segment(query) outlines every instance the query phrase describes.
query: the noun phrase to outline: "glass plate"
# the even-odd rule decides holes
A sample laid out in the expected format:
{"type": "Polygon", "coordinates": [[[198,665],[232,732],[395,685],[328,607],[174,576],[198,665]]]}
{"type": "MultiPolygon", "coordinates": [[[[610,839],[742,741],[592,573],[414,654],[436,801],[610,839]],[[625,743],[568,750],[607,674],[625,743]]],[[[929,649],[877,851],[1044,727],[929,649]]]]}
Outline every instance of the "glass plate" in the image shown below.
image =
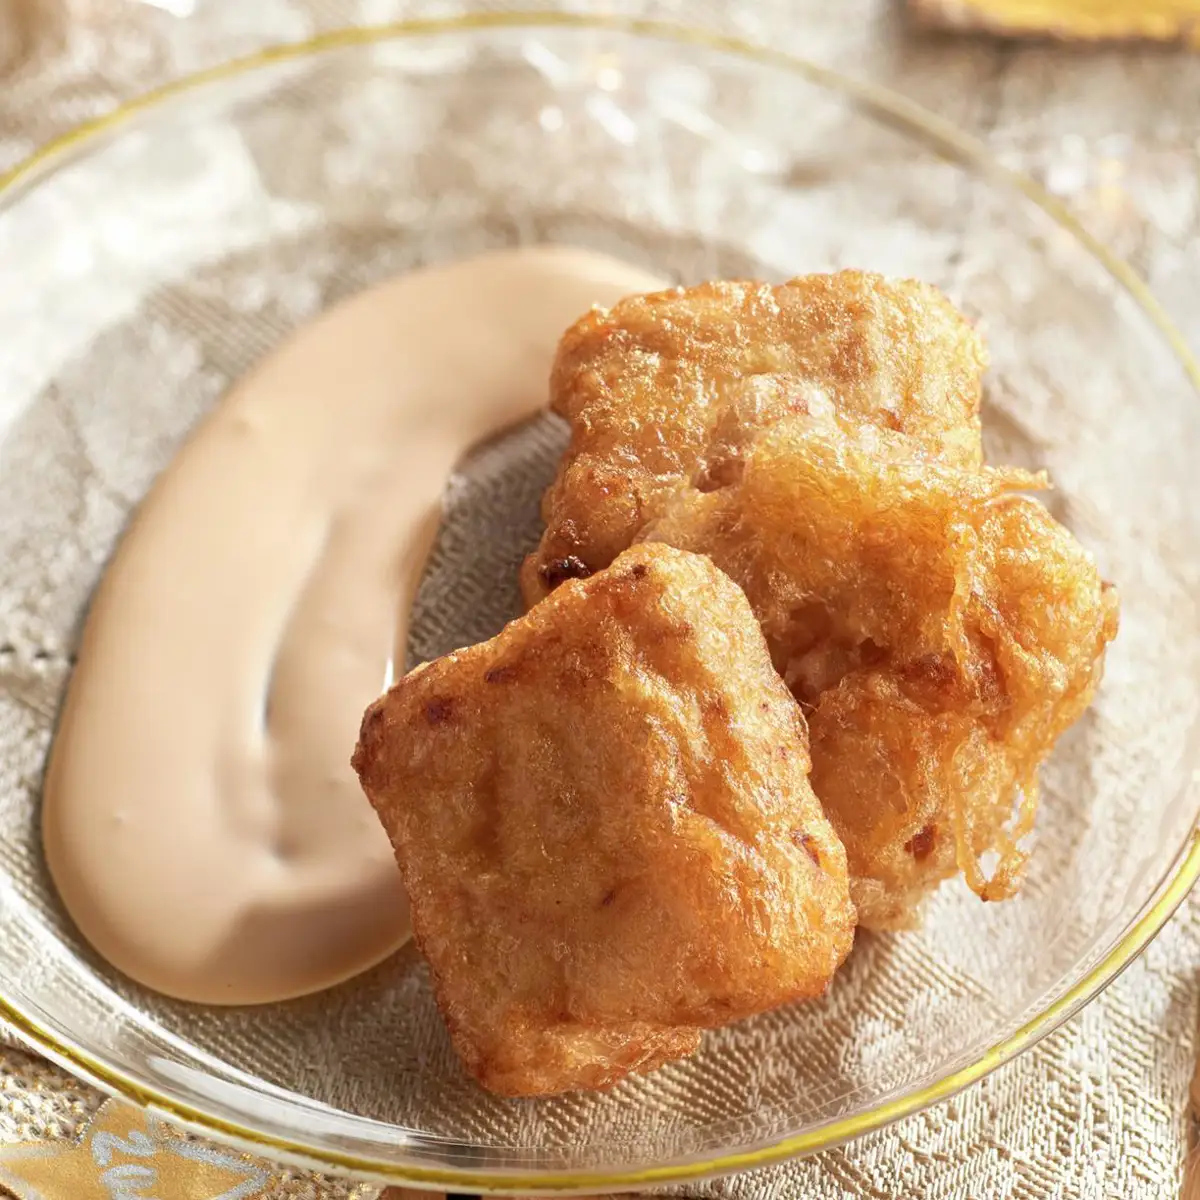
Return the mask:
{"type": "MultiPolygon", "coordinates": [[[[1200,511],[1193,506],[1197,368],[1142,285],[1033,184],[991,163],[975,143],[905,101],[773,51],[648,22],[496,14],[341,32],[221,68],[143,99],[50,148],[0,182],[0,881],[2,1014],[35,1047],[94,1082],[211,1136],[329,1170],[459,1190],[563,1191],[625,1187],[736,1169],[826,1147],[950,1095],[1044,1035],[1115,976],[1158,929],[1196,877],[1196,714],[1200,648],[1191,596],[1200,577],[1200,511]],[[1048,763],[1033,868],[1018,900],[985,907],[957,883],[938,893],[919,932],[862,938],[826,1001],[784,1009],[710,1036],[697,1057],[600,1095],[514,1103],[483,1095],[458,1070],[411,949],[364,977],[318,997],[261,1009],[207,1010],[163,1000],[114,975],[79,941],[48,888],[35,838],[40,772],[87,596],[130,511],[191,426],[231,382],[291,330],[340,297],[415,264],[539,240],[575,243],[615,253],[685,283],[720,275],[784,276],[847,265],[924,278],[941,286],[984,327],[992,352],[984,419],[992,458],[1051,469],[1059,485],[1047,503],[1096,553],[1123,593],[1123,624],[1097,704],[1048,763]]],[[[483,636],[509,613],[513,565],[536,534],[536,487],[552,468],[561,435],[547,419],[472,459],[450,489],[448,524],[422,594],[462,636],[483,636]],[[512,533],[491,549],[500,606],[481,617],[452,587],[481,494],[512,496],[512,533]]]]}

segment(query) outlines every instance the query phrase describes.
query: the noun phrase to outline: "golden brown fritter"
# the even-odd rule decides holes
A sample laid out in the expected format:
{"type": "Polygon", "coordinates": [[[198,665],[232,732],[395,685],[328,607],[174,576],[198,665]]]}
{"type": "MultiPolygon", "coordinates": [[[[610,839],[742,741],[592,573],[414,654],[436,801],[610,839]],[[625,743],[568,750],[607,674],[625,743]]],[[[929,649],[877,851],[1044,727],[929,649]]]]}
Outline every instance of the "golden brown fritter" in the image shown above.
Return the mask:
{"type": "Polygon", "coordinates": [[[808,784],[809,759],[803,715],[770,662],[761,631],[742,592],[706,559],[658,544],[635,547],[588,581],[568,583],[494,639],[417,669],[366,711],[354,762],[366,792],[391,837],[410,897],[416,941],[430,962],[438,1002],[460,1055],[481,1084],[504,1095],[531,1095],[602,1086],[694,1051],[702,1031],[822,991],[851,946],[854,922],[843,852],[808,784]]]}
{"type": "Polygon", "coordinates": [[[943,295],[929,284],[847,271],[799,278],[778,287],[749,282],[717,282],[625,299],[610,310],[593,310],[567,331],[560,345],[551,382],[552,409],[572,422],[572,441],[542,505],[547,534],[524,567],[522,585],[529,605],[565,578],[584,576],[609,564],[678,492],[710,491],[735,479],[749,439],[786,414],[839,412],[850,422],[907,434],[918,452],[941,461],[976,465],[982,459],[978,413],[985,352],[979,337],[943,295]]]}
{"type": "MultiPolygon", "coordinates": [[[[1000,900],[1017,888],[1025,859],[1016,843],[1034,820],[1037,769],[1059,736],[1089,704],[1117,623],[1116,594],[1103,586],[1091,558],[1039,503],[1019,493],[1047,486],[1043,477],[981,464],[977,412],[983,352],[951,307],[931,290],[874,282],[875,294],[908,296],[911,320],[872,373],[838,370],[843,357],[828,353],[811,374],[784,381],[771,404],[721,407],[722,437],[701,436],[716,397],[741,395],[745,343],[764,323],[746,323],[741,290],[714,292],[715,285],[673,295],[674,303],[625,301],[608,316],[585,317],[564,340],[555,374],[557,407],[572,419],[575,435],[558,479],[546,496],[546,539],[526,568],[526,583],[554,584],[559,556],[570,546],[582,569],[620,549],[620,539],[661,541],[709,555],[747,594],[780,672],[809,712],[814,788],[846,847],[860,922],[875,928],[908,924],[923,894],[959,868],[981,897],[1000,900]],[[667,372],[648,366],[654,355],[635,348],[622,375],[619,346],[651,347],[655,321],[662,323],[667,372]],[[686,451],[672,468],[655,440],[686,451]],[[986,878],[979,861],[991,849],[999,866],[986,878]],[[657,387],[662,418],[646,425],[657,387]],[[783,394],[808,397],[788,408],[783,394]]],[[[788,285],[799,295],[842,296],[841,315],[857,311],[865,331],[853,346],[888,337],[891,326],[850,303],[870,277],[842,274],[788,285]]],[[[759,353],[795,363],[802,354],[770,345],[759,353]]],[[[803,353],[809,353],[811,324],[796,317],[803,353]]]]}
{"type": "Polygon", "coordinates": [[[977,526],[990,506],[1015,491],[1045,486],[1042,478],[1028,472],[942,465],[913,455],[905,436],[868,429],[846,431],[836,419],[794,415],[778,421],[751,441],[737,482],[711,493],[677,493],[658,519],[641,527],[637,539],[664,542],[708,555],[743,587],[762,626],[777,665],[802,700],[810,701],[865,655],[881,649],[907,658],[940,652],[960,636],[962,591],[960,584],[977,526]]]}
{"type": "Polygon", "coordinates": [[[906,924],[925,890],[961,867],[973,889],[986,899],[1001,899],[1015,891],[1025,860],[1015,843],[1031,826],[1036,804],[1036,771],[1058,737],[1084,710],[1099,679],[1104,649],[1116,632],[1116,596],[1105,590],[1090,557],[1038,502],[1014,492],[1045,484],[1026,472],[940,465],[909,453],[905,436],[864,429],[848,434],[836,421],[790,416],[765,431],[747,456],[739,483],[706,495],[682,496],[640,536],[703,552],[744,587],[784,678],[810,710],[814,789],[846,847],[861,922],[874,928],[906,924]],[[978,860],[988,849],[999,852],[999,867],[985,879],[978,860]],[[1018,790],[1023,802],[1013,831],[1006,830],[1018,790]]]}

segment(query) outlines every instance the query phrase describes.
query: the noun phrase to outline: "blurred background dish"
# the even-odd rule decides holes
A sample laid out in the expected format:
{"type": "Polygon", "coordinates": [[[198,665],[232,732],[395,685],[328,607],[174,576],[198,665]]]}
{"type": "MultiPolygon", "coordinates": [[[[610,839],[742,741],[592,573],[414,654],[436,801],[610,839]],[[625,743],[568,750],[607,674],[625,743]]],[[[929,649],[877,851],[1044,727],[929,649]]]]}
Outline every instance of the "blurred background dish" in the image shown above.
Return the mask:
{"type": "Polygon", "coordinates": [[[1074,42],[1145,40],[1200,48],[1200,0],[1012,0],[908,0],[908,7],[916,17],[934,27],[983,30],[1002,35],[1032,37],[1051,37],[1074,42]]]}
{"type": "MultiPolygon", "coordinates": [[[[1200,517],[1188,504],[1199,423],[1194,364],[1139,283],[1034,186],[990,163],[968,139],[899,98],[785,56],[680,31],[600,19],[487,16],[346,33],[232,66],[137,105],[43,156],[0,192],[0,278],[23,281],[0,291],[0,323],[13,350],[0,361],[0,601],[6,616],[0,757],[17,772],[0,805],[3,1014],[46,1052],[84,1075],[223,1138],[356,1173],[473,1188],[609,1187],[710,1173],[831,1145],[943,1097],[1029,1045],[1112,978],[1160,926],[1196,875],[1196,672],[1200,665],[1192,589],[1200,573],[1200,517]],[[39,772],[87,595],[129,512],[190,427],[233,380],[297,325],[343,296],[414,265],[538,240],[588,245],[685,283],[719,275],[785,276],[847,265],[919,277],[939,285],[985,330],[993,357],[984,418],[993,459],[1050,469],[1059,486],[1049,502],[1122,590],[1123,623],[1098,700],[1046,769],[1037,849],[1022,896],[984,908],[960,885],[942,889],[917,933],[863,937],[825,1002],[786,1009],[711,1036],[696,1058],[598,1097],[514,1104],[481,1094],[457,1068],[412,952],[328,994],[265,1009],[201,1010],[149,995],[111,973],[79,941],[49,893],[35,838],[39,772]]],[[[548,418],[476,454],[448,492],[448,521],[418,600],[410,657],[422,658],[487,635],[516,610],[515,565],[537,535],[536,501],[563,443],[548,418]]]]}

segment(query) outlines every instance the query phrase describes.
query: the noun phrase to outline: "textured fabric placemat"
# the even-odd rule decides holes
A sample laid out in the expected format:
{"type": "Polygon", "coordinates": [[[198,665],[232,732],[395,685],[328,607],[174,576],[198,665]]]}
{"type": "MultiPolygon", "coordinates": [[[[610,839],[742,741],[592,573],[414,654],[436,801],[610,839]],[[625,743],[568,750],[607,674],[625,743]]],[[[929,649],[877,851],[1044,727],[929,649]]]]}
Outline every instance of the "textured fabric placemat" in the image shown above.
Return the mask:
{"type": "MultiPolygon", "coordinates": [[[[1177,1195],[1189,1132],[1187,1105],[1200,986],[1200,905],[1193,901],[1114,988],[1061,1031],[963,1096],[851,1145],[805,1161],[684,1190],[690,1195],[788,1198],[911,1197],[915,1200],[1167,1197],[1177,1195]]],[[[781,2],[729,7],[710,0],[615,6],[736,30],[888,82],[988,140],[1008,161],[1040,177],[1145,275],[1196,346],[1200,340],[1200,61],[1144,51],[1067,56],[1051,47],[1014,48],[982,41],[923,40],[907,28],[889,0],[781,2]]],[[[322,28],[448,7],[391,0],[197,0],[149,5],[130,0],[0,0],[0,170],[52,135],[156,83],[268,43],[304,37],[322,28]]],[[[102,1099],[50,1066],[17,1050],[0,1050],[0,1141],[76,1136],[102,1099]]],[[[357,1197],[374,1200],[380,1189],[286,1173],[269,1196],[357,1197]]]]}

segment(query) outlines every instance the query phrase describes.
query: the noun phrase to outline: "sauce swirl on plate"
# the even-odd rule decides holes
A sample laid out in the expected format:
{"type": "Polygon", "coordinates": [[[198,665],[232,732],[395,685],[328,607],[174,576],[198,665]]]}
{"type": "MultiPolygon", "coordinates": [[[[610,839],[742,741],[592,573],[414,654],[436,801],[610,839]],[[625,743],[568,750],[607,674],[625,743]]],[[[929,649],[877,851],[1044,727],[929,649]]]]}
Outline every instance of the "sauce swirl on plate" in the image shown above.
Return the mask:
{"type": "Polygon", "coordinates": [[[347,301],[305,328],[252,372],[201,425],[143,502],[95,595],[50,761],[44,798],[43,833],[47,860],[62,899],[85,937],[113,965],[142,984],[184,1000],[225,1005],[278,1001],[331,986],[381,961],[409,936],[406,897],[389,843],[348,765],[363,709],[379,693],[405,646],[408,610],[435,534],[445,479],[468,448],[541,409],[558,336],[587,307],[661,285],[632,267],[593,253],[549,247],[506,251],[411,273],[347,301]]]}

